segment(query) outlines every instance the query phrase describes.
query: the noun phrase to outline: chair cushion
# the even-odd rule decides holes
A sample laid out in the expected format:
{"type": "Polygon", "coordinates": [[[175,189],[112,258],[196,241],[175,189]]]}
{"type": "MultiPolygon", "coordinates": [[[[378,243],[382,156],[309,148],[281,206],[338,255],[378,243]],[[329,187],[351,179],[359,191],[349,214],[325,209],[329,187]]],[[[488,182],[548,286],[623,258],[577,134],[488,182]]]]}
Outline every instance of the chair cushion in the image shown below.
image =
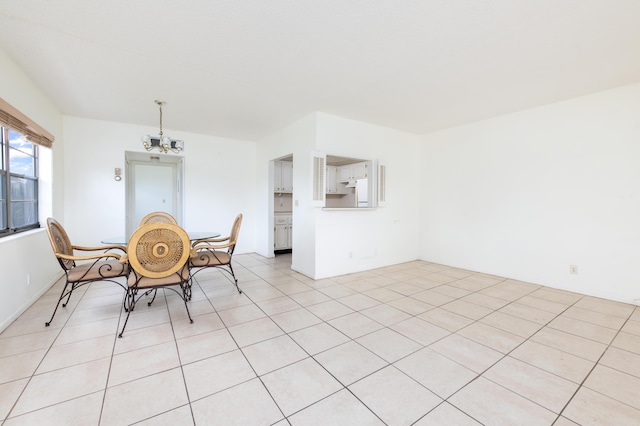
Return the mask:
{"type": "Polygon", "coordinates": [[[178,285],[189,280],[189,272],[188,268],[185,268],[180,271],[173,273],[166,277],[158,278],[154,278],[142,277],[133,273],[130,274],[128,280],[128,286],[131,287],[137,286],[139,288],[150,288],[174,285],[178,285]]]}
{"type": "Polygon", "coordinates": [[[229,264],[231,260],[231,256],[226,252],[222,251],[208,250],[202,250],[197,252],[197,257],[192,258],[190,259],[191,267],[201,267],[216,266],[225,265],[229,264]]]}
{"type": "Polygon", "coordinates": [[[68,271],[68,281],[73,282],[97,280],[105,278],[113,278],[127,275],[128,271],[128,266],[120,263],[116,260],[107,260],[103,261],[79,263],[73,268],[68,271]]]}

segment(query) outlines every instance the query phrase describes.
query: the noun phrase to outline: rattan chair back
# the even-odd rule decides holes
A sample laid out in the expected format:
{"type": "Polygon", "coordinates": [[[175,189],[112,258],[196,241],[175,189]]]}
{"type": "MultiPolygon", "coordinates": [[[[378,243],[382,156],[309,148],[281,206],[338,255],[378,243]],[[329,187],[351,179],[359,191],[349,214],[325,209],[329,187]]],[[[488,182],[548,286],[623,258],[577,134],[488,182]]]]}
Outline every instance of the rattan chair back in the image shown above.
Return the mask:
{"type": "Polygon", "coordinates": [[[243,214],[238,214],[234,221],[229,239],[230,246],[228,250],[228,254],[232,255],[234,250],[237,243],[238,238],[243,217],[243,214]]]}
{"type": "Polygon", "coordinates": [[[139,226],[151,223],[166,223],[177,224],[177,220],[173,216],[168,213],[159,211],[157,212],[153,212],[148,214],[141,219],[139,226]]]}
{"type": "Polygon", "coordinates": [[[46,226],[48,237],[55,255],[63,269],[67,271],[75,266],[75,261],[70,259],[64,259],[59,255],[73,255],[73,247],[65,230],[59,222],[52,218],[48,218],[46,221],[46,226]]]}
{"type": "Polygon", "coordinates": [[[190,241],[187,232],[176,224],[159,222],[152,222],[138,228],[129,240],[127,251],[130,266],[141,276],[149,278],[163,278],[180,271],[188,261],[190,254],[190,241]]]}

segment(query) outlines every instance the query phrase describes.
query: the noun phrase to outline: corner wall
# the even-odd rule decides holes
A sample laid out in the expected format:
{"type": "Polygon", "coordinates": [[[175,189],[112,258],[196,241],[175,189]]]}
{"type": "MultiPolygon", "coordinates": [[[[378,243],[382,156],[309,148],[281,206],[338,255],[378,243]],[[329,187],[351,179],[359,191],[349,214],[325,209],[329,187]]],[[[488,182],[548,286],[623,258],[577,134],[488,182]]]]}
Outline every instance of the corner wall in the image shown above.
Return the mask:
{"type": "MultiPolygon", "coordinates": [[[[6,295],[0,299],[0,332],[7,327],[51,286],[60,275],[61,270],[52,252],[45,229],[30,231],[0,239],[0,270],[2,274],[0,281],[0,293],[6,295]]],[[[64,143],[62,139],[62,115],[48,98],[4,52],[0,49],[0,97],[54,135],[55,141],[53,149],[41,148],[40,156],[42,163],[40,180],[41,192],[39,204],[41,222],[48,216],[55,214],[63,215],[62,158],[64,143]]]]}
{"type": "Polygon", "coordinates": [[[420,189],[421,207],[421,237],[420,257],[426,260],[631,303],[640,300],[640,147],[640,83],[422,136],[420,189]],[[578,275],[569,273],[569,264],[578,266],[578,275]]]}
{"type": "Polygon", "coordinates": [[[256,232],[258,240],[258,253],[266,257],[273,257],[273,234],[274,230],[273,205],[273,177],[270,162],[275,159],[293,154],[293,207],[292,214],[293,220],[292,269],[310,277],[315,276],[315,254],[316,250],[315,235],[315,214],[313,209],[309,206],[311,198],[311,173],[310,154],[315,145],[316,123],[316,114],[314,113],[301,119],[258,142],[256,168],[258,172],[257,189],[258,197],[258,228],[256,232]]]}

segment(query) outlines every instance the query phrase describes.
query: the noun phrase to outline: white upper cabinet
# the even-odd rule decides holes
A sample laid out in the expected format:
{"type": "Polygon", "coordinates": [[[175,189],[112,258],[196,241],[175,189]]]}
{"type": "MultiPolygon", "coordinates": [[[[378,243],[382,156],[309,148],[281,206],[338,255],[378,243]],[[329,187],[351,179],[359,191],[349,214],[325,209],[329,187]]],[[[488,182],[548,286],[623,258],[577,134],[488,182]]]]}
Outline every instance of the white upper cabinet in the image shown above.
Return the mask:
{"type": "Polygon", "coordinates": [[[356,163],[342,166],[339,167],[339,181],[347,181],[367,178],[368,174],[368,169],[367,162],[360,162],[356,163]]]}
{"type": "Polygon", "coordinates": [[[293,162],[282,162],[282,186],[284,192],[293,192],[293,162]]]}
{"type": "Polygon", "coordinates": [[[327,166],[326,179],[326,194],[347,194],[347,189],[345,183],[339,182],[338,176],[340,167],[336,166],[327,166]]]}
{"type": "Polygon", "coordinates": [[[333,194],[337,193],[337,180],[338,166],[327,166],[326,181],[326,194],[333,194]]]}
{"type": "Polygon", "coordinates": [[[291,193],[293,190],[293,183],[292,169],[293,163],[289,161],[274,161],[274,192],[287,193],[291,193]]]}

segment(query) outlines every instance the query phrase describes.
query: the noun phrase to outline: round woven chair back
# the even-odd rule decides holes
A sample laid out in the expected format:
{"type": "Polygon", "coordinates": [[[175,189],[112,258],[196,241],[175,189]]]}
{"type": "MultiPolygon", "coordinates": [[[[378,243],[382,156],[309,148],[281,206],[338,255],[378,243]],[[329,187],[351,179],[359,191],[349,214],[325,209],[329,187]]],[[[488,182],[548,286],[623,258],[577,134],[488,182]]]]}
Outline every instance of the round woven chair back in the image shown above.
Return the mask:
{"type": "MultiPolygon", "coordinates": [[[[48,218],[46,222],[47,224],[47,232],[53,250],[56,255],[60,254],[73,255],[73,247],[66,232],[60,223],[52,218],[48,218]]],[[[63,267],[68,270],[74,267],[76,263],[72,260],[59,258],[58,259],[63,267]]]]}
{"type": "Polygon", "coordinates": [[[189,259],[190,253],[190,242],[188,234],[182,228],[175,224],[158,222],[144,225],[138,228],[130,238],[127,248],[130,266],[140,275],[150,278],[161,278],[169,276],[181,270],[189,259]]]}
{"type": "Polygon", "coordinates": [[[235,249],[235,245],[237,242],[238,237],[243,217],[243,215],[242,214],[238,214],[234,221],[231,232],[230,236],[229,241],[232,245],[229,249],[229,253],[232,254],[234,249],[235,249]]]}
{"type": "Polygon", "coordinates": [[[150,223],[166,223],[177,224],[177,220],[173,216],[168,213],[164,212],[152,212],[143,217],[140,222],[139,226],[141,226],[150,223]]]}

